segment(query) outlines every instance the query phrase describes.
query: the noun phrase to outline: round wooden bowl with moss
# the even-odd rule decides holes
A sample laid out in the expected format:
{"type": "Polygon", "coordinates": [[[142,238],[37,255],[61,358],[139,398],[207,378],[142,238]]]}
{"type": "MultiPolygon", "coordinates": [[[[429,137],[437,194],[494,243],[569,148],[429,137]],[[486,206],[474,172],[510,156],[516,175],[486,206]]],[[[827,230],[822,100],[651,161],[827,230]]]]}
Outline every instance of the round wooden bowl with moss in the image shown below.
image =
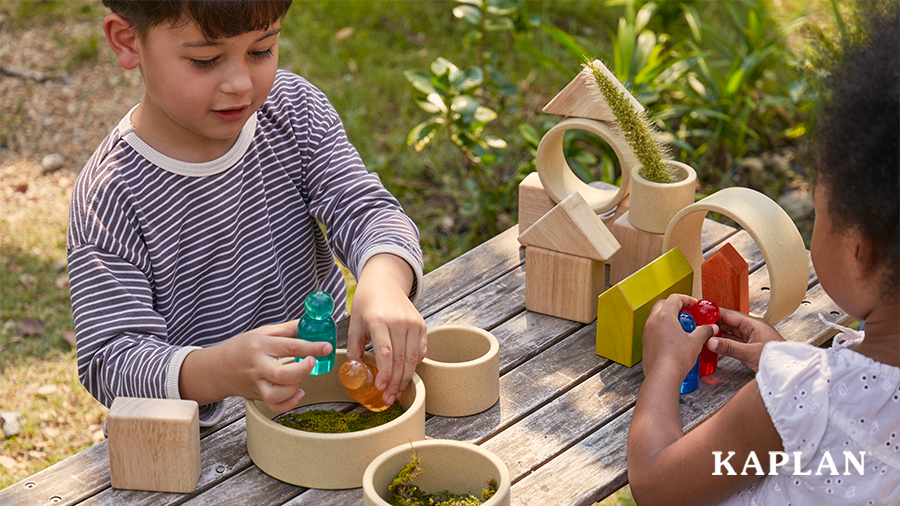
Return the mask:
{"type": "MultiPolygon", "coordinates": [[[[274,421],[275,416],[262,401],[246,400],[247,450],[252,460],[262,471],[279,480],[298,486],[323,489],[344,489],[361,487],[363,474],[368,464],[385,451],[398,445],[425,439],[425,388],[420,378],[415,374],[407,390],[399,400],[404,409],[402,416],[383,425],[356,432],[332,434],[308,432],[286,427],[274,421]]],[[[338,379],[338,370],[346,360],[346,350],[338,349],[335,358],[335,367],[327,374],[307,377],[301,382],[305,394],[300,406],[334,402],[354,402],[338,379]]],[[[374,356],[368,354],[363,357],[366,362],[374,363],[374,356]]]]}
{"type": "Polygon", "coordinates": [[[490,479],[496,482],[496,490],[491,497],[483,502],[481,506],[508,506],[510,502],[510,477],[508,468],[503,461],[489,451],[470,443],[443,439],[428,440],[402,444],[383,453],[369,464],[363,477],[364,506],[390,506],[390,486],[407,465],[415,458],[419,459],[420,474],[410,480],[424,492],[430,494],[446,490],[455,494],[467,493],[480,498],[490,479]]]}
{"type": "Polygon", "coordinates": [[[439,416],[452,417],[468,416],[482,412],[494,405],[499,398],[499,343],[491,333],[477,327],[461,325],[443,325],[428,330],[428,349],[426,358],[417,366],[416,372],[428,388],[429,393],[426,403],[426,412],[439,416]]]}

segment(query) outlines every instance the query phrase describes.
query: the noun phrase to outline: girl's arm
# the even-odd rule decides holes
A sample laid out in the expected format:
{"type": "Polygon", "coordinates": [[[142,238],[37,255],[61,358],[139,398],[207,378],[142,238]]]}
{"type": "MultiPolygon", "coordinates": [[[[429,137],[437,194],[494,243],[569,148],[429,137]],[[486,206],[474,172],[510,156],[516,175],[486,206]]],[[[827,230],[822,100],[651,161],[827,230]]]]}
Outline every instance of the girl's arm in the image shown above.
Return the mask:
{"type": "Polygon", "coordinates": [[[702,326],[689,335],[682,331],[677,319],[678,312],[695,300],[687,296],[676,294],[654,306],[645,326],[643,340],[645,380],[639,392],[629,433],[627,456],[629,481],[636,501],[643,506],[657,504],[705,504],[721,501],[762,477],[756,475],[756,468],[747,468],[747,475],[741,475],[751,450],[759,458],[764,474],[769,471],[769,451],[783,451],[782,441],[769,416],[755,380],[744,386],[718,413],[686,435],[682,431],[679,403],[679,387],[707,339],[715,333],[717,326],[702,326]],[[723,475],[712,475],[716,470],[716,458],[712,452],[722,452],[719,461],[727,461],[736,474],[728,476],[729,468],[723,464],[718,469],[723,475]],[[729,458],[729,452],[736,452],[729,458]]]}

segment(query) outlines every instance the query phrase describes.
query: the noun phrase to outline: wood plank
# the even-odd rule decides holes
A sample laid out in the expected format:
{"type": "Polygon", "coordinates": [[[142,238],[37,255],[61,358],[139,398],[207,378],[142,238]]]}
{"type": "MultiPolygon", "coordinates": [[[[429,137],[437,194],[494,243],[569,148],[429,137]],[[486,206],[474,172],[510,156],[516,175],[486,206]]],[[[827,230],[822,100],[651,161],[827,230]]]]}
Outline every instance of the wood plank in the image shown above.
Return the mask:
{"type": "Polygon", "coordinates": [[[52,502],[58,505],[67,505],[76,504],[110,486],[110,478],[107,441],[103,441],[14,484],[0,490],[0,504],[18,505],[23,504],[44,504],[52,502]]]}
{"type": "Polygon", "coordinates": [[[525,273],[524,266],[516,266],[515,268],[465,297],[444,308],[440,312],[424,319],[429,328],[440,325],[453,324],[470,325],[489,330],[512,317],[525,309],[525,273]]]}
{"type": "Polygon", "coordinates": [[[306,489],[277,480],[267,475],[256,466],[252,466],[242,471],[235,476],[205,492],[195,496],[181,504],[193,506],[200,506],[226,504],[233,505],[263,505],[280,504],[296,496],[306,489]]]}

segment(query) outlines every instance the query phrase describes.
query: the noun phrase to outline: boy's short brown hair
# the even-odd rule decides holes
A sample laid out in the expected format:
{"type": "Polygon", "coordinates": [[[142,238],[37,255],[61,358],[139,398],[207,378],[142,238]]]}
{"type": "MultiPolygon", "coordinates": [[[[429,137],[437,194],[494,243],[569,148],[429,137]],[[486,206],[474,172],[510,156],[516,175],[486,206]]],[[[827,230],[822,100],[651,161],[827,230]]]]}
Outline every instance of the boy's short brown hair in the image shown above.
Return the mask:
{"type": "Polygon", "coordinates": [[[214,40],[233,37],[252,31],[264,30],[285,15],[293,0],[103,0],[103,4],[113,12],[126,19],[142,41],[152,27],[168,22],[177,25],[192,22],[196,23],[206,40],[214,40]]]}

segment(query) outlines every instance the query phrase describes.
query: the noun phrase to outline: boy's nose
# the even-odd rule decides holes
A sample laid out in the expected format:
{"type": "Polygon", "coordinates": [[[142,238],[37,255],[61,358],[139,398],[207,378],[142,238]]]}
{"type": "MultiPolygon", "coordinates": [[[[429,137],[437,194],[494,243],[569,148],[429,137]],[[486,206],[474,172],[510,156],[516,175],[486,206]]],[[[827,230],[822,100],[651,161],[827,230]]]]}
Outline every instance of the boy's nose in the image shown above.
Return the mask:
{"type": "Polygon", "coordinates": [[[236,65],[229,69],[228,70],[228,74],[222,84],[223,91],[227,93],[238,94],[242,94],[251,90],[252,86],[252,81],[249,69],[244,65],[236,65]]]}

